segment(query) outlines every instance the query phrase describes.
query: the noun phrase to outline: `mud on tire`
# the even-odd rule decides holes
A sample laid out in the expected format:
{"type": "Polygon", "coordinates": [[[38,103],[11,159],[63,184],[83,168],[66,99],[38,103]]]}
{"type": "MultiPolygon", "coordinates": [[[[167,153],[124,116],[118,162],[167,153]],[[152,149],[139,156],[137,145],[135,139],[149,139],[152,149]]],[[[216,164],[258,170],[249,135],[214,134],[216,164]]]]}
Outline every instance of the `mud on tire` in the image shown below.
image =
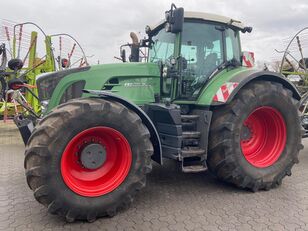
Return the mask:
{"type": "Polygon", "coordinates": [[[153,150],[149,132],[140,119],[135,113],[119,103],[96,98],[88,98],[75,100],[61,105],[56,108],[49,114],[37,125],[30,138],[26,147],[24,164],[28,185],[34,191],[34,195],[37,201],[47,207],[50,213],[59,215],[66,218],[67,221],[71,222],[77,219],[92,222],[98,217],[105,216],[113,216],[120,208],[127,207],[132,201],[137,191],[144,187],[146,182],[146,174],[151,171],[151,157],[153,150]],[[82,196],[71,190],[64,181],[61,172],[61,158],[65,149],[67,144],[79,133],[89,128],[98,126],[106,126],[114,129],[120,132],[126,139],[130,145],[132,157],[130,169],[124,181],[114,190],[104,195],[92,197],[82,196]]]}

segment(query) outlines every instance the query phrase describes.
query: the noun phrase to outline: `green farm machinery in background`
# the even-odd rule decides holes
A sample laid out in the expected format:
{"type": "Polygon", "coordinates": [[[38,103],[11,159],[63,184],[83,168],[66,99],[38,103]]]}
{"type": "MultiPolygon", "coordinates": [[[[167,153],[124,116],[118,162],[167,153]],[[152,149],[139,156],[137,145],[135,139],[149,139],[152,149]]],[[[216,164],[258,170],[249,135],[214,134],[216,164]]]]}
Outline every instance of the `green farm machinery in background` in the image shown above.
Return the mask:
{"type": "MultiPolygon", "coordinates": [[[[55,71],[56,69],[52,48],[50,36],[47,36],[41,28],[32,23],[27,22],[27,23],[16,24],[11,27],[4,26],[5,33],[9,49],[5,51],[10,58],[8,61],[13,64],[13,70],[8,67],[6,69],[6,73],[3,78],[7,84],[3,88],[9,89],[8,82],[18,78],[23,83],[27,83],[28,90],[23,91],[25,100],[35,113],[39,114],[41,109],[37,97],[36,80],[36,76],[42,73],[51,72],[55,71]],[[40,30],[40,31],[44,36],[44,48],[39,52],[45,54],[41,57],[38,56],[38,32],[34,31],[28,34],[25,30],[25,25],[33,25],[40,30]]],[[[23,110],[18,102],[14,102],[9,94],[7,95],[4,94],[4,96],[0,113],[3,115],[11,116],[19,113],[23,110]]]]}
{"type": "Polygon", "coordinates": [[[304,137],[308,137],[308,27],[306,27],[297,32],[288,42],[286,49],[283,53],[283,57],[280,66],[280,73],[282,74],[296,85],[302,97],[300,104],[300,110],[301,114],[302,124],[305,129],[304,137]]]}
{"type": "Polygon", "coordinates": [[[29,108],[34,115],[40,116],[41,112],[41,105],[38,99],[38,92],[36,86],[36,78],[41,74],[76,67],[87,66],[88,62],[83,50],[77,40],[70,35],[64,33],[51,35],[47,35],[37,24],[30,22],[26,22],[12,25],[4,24],[2,28],[6,41],[3,46],[8,45],[3,49],[2,58],[3,69],[0,75],[2,92],[0,96],[0,116],[15,116],[21,113],[29,113],[29,108]],[[26,26],[37,29],[29,34],[25,29],[26,26]],[[72,47],[65,46],[69,38],[72,42],[72,47]],[[5,66],[7,61],[12,64],[11,68],[5,66]],[[10,84],[15,89],[10,89],[10,84]],[[15,99],[17,94],[19,99],[15,99]],[[18,95],[15,91],[18,90],[18,95]]]}

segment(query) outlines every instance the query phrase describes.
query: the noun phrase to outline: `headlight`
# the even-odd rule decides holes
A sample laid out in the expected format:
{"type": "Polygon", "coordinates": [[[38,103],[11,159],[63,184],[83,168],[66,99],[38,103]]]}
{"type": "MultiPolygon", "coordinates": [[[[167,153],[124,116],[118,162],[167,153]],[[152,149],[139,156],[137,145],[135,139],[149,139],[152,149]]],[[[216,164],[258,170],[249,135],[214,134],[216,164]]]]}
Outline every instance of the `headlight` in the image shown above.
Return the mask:
{"type": "Polygon", "coordinates": [[[163,69],[162,73],[163,71],[162,75],[164,78],[168,76],[168,68],[169,67],[165,66],[164,65],[163,69]]]}

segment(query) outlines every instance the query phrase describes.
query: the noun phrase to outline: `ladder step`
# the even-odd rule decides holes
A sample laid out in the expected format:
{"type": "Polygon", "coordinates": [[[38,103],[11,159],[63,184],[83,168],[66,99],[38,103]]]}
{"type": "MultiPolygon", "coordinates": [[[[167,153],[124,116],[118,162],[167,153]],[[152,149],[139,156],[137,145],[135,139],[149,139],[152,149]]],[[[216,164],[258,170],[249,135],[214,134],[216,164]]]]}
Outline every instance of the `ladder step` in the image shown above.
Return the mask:
{"type": "Polygon", "coordinates": [[[193,165],[191,166],[182,166],[182,171],[186,173],[191,173],[202,172],[207,170],[207,167],[203,165],[193,165]]]}
{"type": "Polygon", "coordinates": [[[181,115],[182,122],[183,121],[188,121],[195,120],[199,119],[199,115],[181,115]]]}
{"type": "Polygon", "coordinates": [[[201,134],[200,132],[196,131],[184,131],[183,133],[182,131],[182,135],[183,139],[191,139],[195,138],[196,139],[200,138],[201,134]]]}
{"type": "Polygon", "coordinates": [[[181,115],[182,127],[182,147],[180,155],[180,159],[182,162],[182,171],[186,173],[193,173],[205,171],[207,170],[206,161],[205,163],[206,154],[206,150],[199,148],[199,141],[201,136],[201,132],[196,131],[197,127],[197,122],[200,117],[199,115],[181,115]]]}
{"type": "Polygon", "coordinates": [[[183,138],[182,143],[184,147],[190,146],[194,146],[194,147],[199,145],[199,140],[197,139],[184,139],[183,138]]]}
{"type": "Polygon", "coordinates": [[[205,154],[205,150],[201,149],[197,147],[198,148],[194,148],[182,149],[181,152],[182,157],[185,158],[190,157],[201,156],[205,154]]]}
{"type": "Polygon", "coordinates": [[[196,126],[196,122],[194,121],[186,121],[182,122],[182,130],[184,131],[195,130],[196,126]]]}

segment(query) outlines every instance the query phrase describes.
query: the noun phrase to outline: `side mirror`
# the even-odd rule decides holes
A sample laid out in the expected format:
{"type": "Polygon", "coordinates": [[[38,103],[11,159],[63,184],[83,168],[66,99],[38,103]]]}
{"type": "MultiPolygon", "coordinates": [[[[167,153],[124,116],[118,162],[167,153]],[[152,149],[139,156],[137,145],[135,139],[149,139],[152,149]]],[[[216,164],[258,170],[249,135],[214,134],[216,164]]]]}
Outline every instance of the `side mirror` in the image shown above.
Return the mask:
{"type": "Polygon", "coordinates": [[[252,27],[245,27],[241,30],[242,32],[243,33],[247,33],[245,32],[251,33],[253,29],[252,27]]]}
{"type": "Polygon", "coordinates": [[[166,30],[167,32],[176,33],[181,32],[183,28],[184,18],[184,8],[177,8],[173,3],[170,10],[165,12],[166,24],[166,30]]]}

